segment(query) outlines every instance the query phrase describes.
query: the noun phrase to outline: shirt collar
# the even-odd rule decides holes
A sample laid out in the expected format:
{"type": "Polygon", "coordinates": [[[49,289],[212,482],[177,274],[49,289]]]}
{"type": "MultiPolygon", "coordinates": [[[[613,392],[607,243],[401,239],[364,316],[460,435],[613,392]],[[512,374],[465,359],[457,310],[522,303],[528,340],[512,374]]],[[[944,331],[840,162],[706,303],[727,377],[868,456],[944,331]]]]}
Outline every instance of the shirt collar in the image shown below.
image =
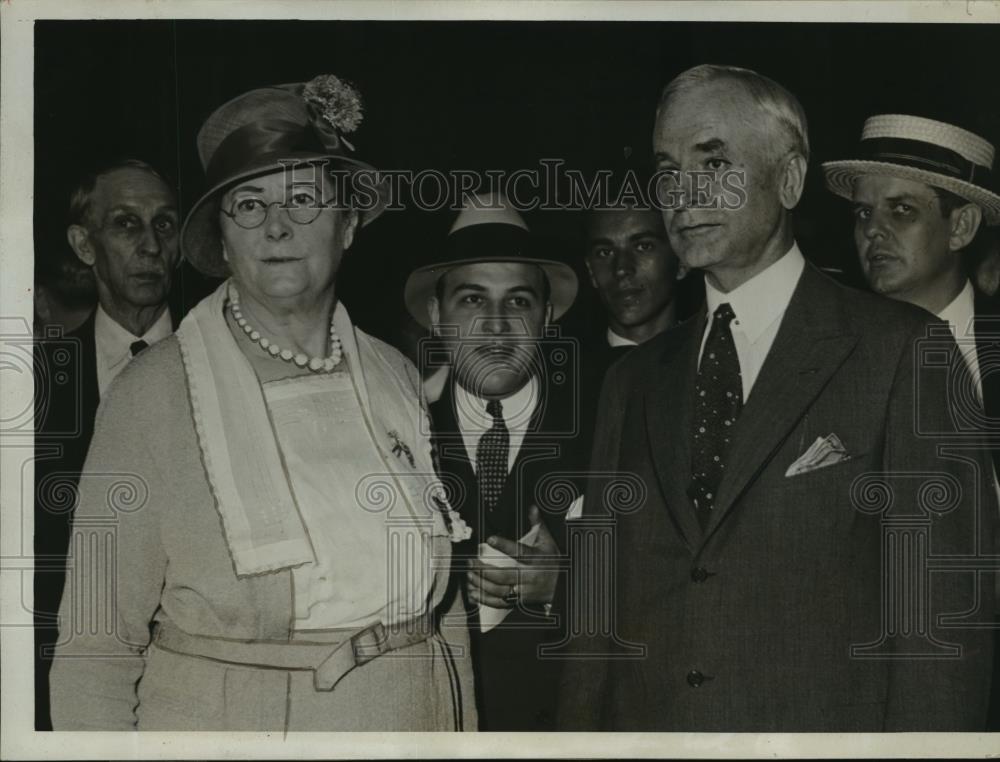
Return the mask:
{"type": "Polygon", "coordinates": [[[123,359],[127,359],[130,354],[131,344],[140,339],[151,345],[168,336],[172,333],[172,324],[169,309],[165,308],[160,316],[141,337],[137,337],[109,316],[102,306],[98,305],[95,317],[95,340],[103,349],[102,353],[106,358],[108,367],[112,367],[123,359]]]}
{"type": "MultiPolygon", "coordinates": [[[[521,389],[502,400],[502,414],[508,431],[527,429],[538,404],[538,392],[539,384],[536,377],[532,377],[521,389]]],[[[455,381],[455,401],[460,431],[484,431],[493,425],[492,417],[486,410],[488,400],[475,396],[455,381]]]]}
{"type": "Polygon", "coordinates": [[[736,317],[735,322],[752,345],[771,324],[783,314],[789,303],[805,266],[805,260],[795,242],[788,252],[761,272],[728,293],[720,292],[705,279],[707,309],[710,318],[720,304],[729,303],[736,317]]]}
{"type": "Polygon", "coordinates": [[[615,332],[609,327],[607,330],[606,339],[610,348],[629,346],[638,346],[638,343],[630,339],[621,336],[615,332]]]}
{"type": "Polygon", "coordinates": [[[971,281],[966,280],[965,286],[954,300],[939,313],[938,317],[948,323],[956,337],[966,335],[975,314],[975,296],[971,281]]]}

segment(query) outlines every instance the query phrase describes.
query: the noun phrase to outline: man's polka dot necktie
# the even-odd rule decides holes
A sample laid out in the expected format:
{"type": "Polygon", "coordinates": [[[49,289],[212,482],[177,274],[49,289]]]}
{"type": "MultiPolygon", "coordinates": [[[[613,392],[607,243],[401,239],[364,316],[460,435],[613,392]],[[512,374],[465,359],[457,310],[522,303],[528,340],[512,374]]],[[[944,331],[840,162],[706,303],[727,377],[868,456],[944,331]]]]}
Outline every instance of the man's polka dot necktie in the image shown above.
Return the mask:
{"type": "Polygon", "coordinates": [[[493,510],[498,502],[506,479],[509,450],[509,433],[502,416],[502,404],[498,399],[488,400],[486,411],[493,419],[492,426],[480,438],[476,449],[477,476],[481,498],[484,505],[488,510],[493,510]]]}
{"type": "Polygon", "coordinates": [[[735,315],[730,305],[724,302],[715,310],[712,325],[704,347],[696,382],[692,445],[692,480],[688,490],[703,528],[707,526],[716,498],[716,493],[725,469],[725,459],[736,422],[743,405],[741,370],[730,327],[735,315]]]}

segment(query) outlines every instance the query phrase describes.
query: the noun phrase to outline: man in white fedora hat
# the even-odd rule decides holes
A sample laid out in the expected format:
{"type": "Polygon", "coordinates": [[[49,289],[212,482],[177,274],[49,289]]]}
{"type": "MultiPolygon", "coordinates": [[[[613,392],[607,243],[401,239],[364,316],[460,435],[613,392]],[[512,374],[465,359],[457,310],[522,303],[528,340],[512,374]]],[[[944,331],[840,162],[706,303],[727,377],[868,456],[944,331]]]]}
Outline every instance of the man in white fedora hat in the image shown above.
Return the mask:
{"type": "MultiPolygon", "coordinates": [[[[538,645],[555,638],[555,620],[551,617],[563,531],[562,517],[547,500],[547,485],[568,484],[581,465],[575,433],[577,417],[572,342],[562,339],[550,323],[568,311],[577,293],[577,279],[569,265],[535,255],[536,244],[520,214],[500,196],[471,197],[451,227],[442,261],[414,270],[405,287],[406,308],[421,325],[433,328],[441,344],[424,355],[446,356],[449,376],[439,399],[430,406],[440,470],[452,504],[472,529],[463,564],[456,565],[455,594],[464,596],[469,608],[480,729],[492,731],[538,731],[552,729],[558,663],[538,657],[538,645]]],[[[563,512],[576,492],[571,495],[558,506],[563,512]]]]}
{"type": "MultiPolygon", "coordinates": [[[[973,242],[981,225],[1000,225],[1000,197],[988,189],[995,153],[994,146],[979,136],[954,125],[918,116],[887,114],[867,118],[863,128],[858,159],[827,162],[822,165],[829,190],[854,204],[854,235],[861,266],[871,288],[878,293],[925,308],[946,322],[958,343],[968,374],[960,383],[983,408],[994,467],[994,482],[1000,467],[1000,447],[995,446],[1000,425],[1000,366],[990,346],[1000,335],[1000,312],[995,299],[974,288],[973,242]]],[[[989,729],[1000,729],[1000,674],[995,665],[989,729]]]]}

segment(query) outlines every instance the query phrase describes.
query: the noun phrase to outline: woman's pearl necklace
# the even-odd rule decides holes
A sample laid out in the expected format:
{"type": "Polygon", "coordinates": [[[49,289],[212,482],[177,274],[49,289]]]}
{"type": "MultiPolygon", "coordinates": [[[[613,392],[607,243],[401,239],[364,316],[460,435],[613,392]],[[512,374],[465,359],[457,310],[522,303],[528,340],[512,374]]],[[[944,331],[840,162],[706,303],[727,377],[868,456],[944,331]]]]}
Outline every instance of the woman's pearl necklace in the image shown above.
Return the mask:
{"type": "Polygon", "coordinates": [[[276,344],[270,341],[250,325],[241,312],[238,291],[231,282],[228,289],[229,301],[234,319],[250,339],[256,343],[273,357],[292,363],[301,368],[307,368],[314,372],[332,372],[340,362],[343,354],[341,340],[335,329],[331,318],[330,331],[331,353],[327,358],[310,357],[304,353],[295,353],[288,349],[283,349],[276,344]]]}

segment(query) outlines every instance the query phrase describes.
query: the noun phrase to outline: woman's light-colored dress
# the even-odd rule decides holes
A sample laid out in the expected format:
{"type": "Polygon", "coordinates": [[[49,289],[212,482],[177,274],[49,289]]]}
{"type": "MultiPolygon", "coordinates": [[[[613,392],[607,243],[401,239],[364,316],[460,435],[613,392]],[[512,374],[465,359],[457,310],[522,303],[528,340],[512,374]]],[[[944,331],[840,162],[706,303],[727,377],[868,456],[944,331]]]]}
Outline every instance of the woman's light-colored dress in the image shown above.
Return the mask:
{"type": "Polygon", "coordinates": [[[94,438],[81,481],[66,588],[60,614],[60,641],[51,676],[53,721],[56,729],[451,731],[476,728],[467,628],[457,601],[446,600],[451,544],[444,518],[424,497],[435,479],[428,432],[415,369],[397,350],[351,327],[341,368],[333,374],[302,375],[264,382],[261,386],[280,459],[315,560],[262,573],[238,574],[209,472],[219,464],[207,465],[178,338],[172,337],[149,349],[120,376],[99,411],[94,438]],[[156,623],[165,623],[190,634],[253,641],[300,640],[314,630],[406,621],[431,609],[436,611],[437,632],[421,643],[383,655],[348,672],[330,692],[315,689],[312,672],[256,668],[170,652],[151,642],[156,623]],[[371,390],[394,396],[388,403],[371,390]]]}

